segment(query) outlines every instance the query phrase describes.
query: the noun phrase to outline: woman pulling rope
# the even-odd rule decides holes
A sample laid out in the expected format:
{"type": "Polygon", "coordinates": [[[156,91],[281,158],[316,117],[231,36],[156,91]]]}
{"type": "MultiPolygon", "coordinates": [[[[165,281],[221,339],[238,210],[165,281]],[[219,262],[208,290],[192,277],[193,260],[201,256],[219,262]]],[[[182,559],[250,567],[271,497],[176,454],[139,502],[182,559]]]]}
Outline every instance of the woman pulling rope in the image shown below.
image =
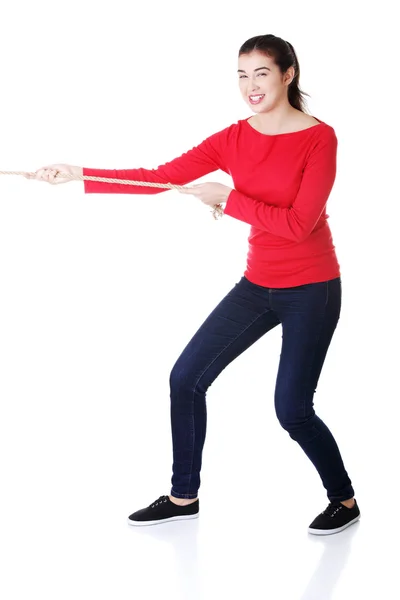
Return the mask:
{"type": "MultiPolygon", "coordinates": [[[[133,513],[127,521],[132,525],[145,525],[199,517],[198,493],[206,428],[206,392],[221,372],[236,358],[274,327],[282,325],[282,345],[274,399],[278,422],[299,445],[316,468],[329,499],[329,506],[313,520],[307,531],[319,535],[337,533],[357,521],[360,515],[353,488],[332,433],[314,411],[313,398],[328,349],[339,318],[341,305],[341,274],[327,219],[326,206],[336,175],[337,138],[331,126],[305,113],[299,83],[299,65],[293,46],[281,38],[268,34],[248,39],[239,50],[238,74],[240,91],[255,115],[239,121],[212,135],[188,152],[156,169],[103,170],[64,165],[51,165],[26,176],[54,184],[84,177],[85,193],[116,193],[153,194],[175,186],[181,193],[192,194],[215,210],[225,202],[224,213],[251,225],[246,271],[199,328],[177,360],[170,375],[173,454],[172,488],[169,495],[162,495],[150,505],[133,513]],[[217,183],[205,183],[188,188],[181,186],[219,169],[232,176],[236,189],[217,183]]],[[[242,514],[259,516],[258,492],[261,480],[229,480],[221,467],[227,497],[217,499],[222,513],[226,502],[235,503],[234,487],[245,488],[242,514]]],[[[279,511],[276,482],[268,478],[268,464],[261,476],[271,494],[262,498],[263,514],[267,516],[266,505],[273,503],[274,515],[279,511]]],[[[243,409],[248,410],[249,400],[243,399],[243,409]]]]}

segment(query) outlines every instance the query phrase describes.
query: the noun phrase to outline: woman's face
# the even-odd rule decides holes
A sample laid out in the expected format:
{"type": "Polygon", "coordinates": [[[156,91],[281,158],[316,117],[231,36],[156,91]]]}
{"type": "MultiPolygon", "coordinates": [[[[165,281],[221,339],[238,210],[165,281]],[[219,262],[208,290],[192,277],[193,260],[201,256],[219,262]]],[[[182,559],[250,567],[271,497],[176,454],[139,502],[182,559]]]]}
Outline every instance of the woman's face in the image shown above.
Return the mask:
{"type": "Polygon", "coordinates": [[[274,63],[273,59],[259,52],[255,51],[250,54],[240,56],[238,60],[238,69],[239,85],[241,93],[247,104],[251,106],[253,112],[258,113],[266,112],[280,103],[282,99],[287,98],[287,88],[292,78],[291,67],[283,77],[278,66],[274,63]]]}

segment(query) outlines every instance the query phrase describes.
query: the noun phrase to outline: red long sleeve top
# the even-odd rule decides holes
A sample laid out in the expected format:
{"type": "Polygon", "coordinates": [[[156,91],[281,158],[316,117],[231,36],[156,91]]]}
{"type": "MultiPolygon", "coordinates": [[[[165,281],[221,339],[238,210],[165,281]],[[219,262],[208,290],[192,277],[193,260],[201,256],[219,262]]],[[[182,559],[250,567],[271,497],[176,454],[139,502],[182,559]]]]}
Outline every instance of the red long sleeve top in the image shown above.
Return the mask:
{"type": "MultiPolygon", "coordinates": [[[[340,269],[327,219],[326,206],[336,175],[337,138],[333,128],[319,119],[319,124],[300,131],[273,135],[263,134],[254,129],[247,119],[242,119],[205,139],[201,143],[179,157],[154,169],[135,169],[111,170],[82,168],[85,175],[184,185],[219,169],[231,176],[235,187],[230,194],[224,208],[224,213],[250,225],[245,277],[257,285],[274,288],[282,288],[329,280],[340,276],[340,269]]],[[[169,189],[90,181],[84,181],[84,193],[114,193],[155,194],[165,192],[169,189]]]]}

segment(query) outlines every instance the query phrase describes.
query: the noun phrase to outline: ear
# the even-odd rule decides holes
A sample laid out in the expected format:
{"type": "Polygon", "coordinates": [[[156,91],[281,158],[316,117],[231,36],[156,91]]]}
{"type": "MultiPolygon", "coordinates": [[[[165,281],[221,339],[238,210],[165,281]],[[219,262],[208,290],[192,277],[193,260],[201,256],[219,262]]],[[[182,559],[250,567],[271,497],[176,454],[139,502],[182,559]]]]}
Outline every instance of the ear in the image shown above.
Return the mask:
{"type": "Polygon", "coordinates": [[[295,76],[295,70],[293,66],[289,67],[285,74],[285,83],[287,83],[287,85],[290,85],[295,76]]]}

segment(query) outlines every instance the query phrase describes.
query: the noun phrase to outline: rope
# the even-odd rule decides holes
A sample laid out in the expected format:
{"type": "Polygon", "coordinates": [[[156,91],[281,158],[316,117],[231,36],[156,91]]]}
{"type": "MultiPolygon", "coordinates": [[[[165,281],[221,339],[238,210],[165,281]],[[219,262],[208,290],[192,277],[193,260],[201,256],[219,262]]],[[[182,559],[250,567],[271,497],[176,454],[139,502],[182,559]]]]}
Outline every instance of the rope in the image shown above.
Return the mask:
{"type": "MultiPolygon", "coordinates": [[[[93,176],[79,175],[72,175],[72,174],[58,171],[55,177],[65,178],[69,178],[72,180],[80,180],[97,181],[111,183],[118,183],[128,185],[133,185],[162,188],[173,189],[190,189],[184,186],[176,185],[169,183],[165,184],[130,180],[109,178],[93,176]]],[[[212,213],[215,220],[222,217],[224,213],[221,204],[216,204],[212,210],[212,213]]],[[[0,175],[34,175],[36,174],[22,171],[0,171],[0,175]]],[[[54,185],[54,182],[48,182],[54,185]]]]}

